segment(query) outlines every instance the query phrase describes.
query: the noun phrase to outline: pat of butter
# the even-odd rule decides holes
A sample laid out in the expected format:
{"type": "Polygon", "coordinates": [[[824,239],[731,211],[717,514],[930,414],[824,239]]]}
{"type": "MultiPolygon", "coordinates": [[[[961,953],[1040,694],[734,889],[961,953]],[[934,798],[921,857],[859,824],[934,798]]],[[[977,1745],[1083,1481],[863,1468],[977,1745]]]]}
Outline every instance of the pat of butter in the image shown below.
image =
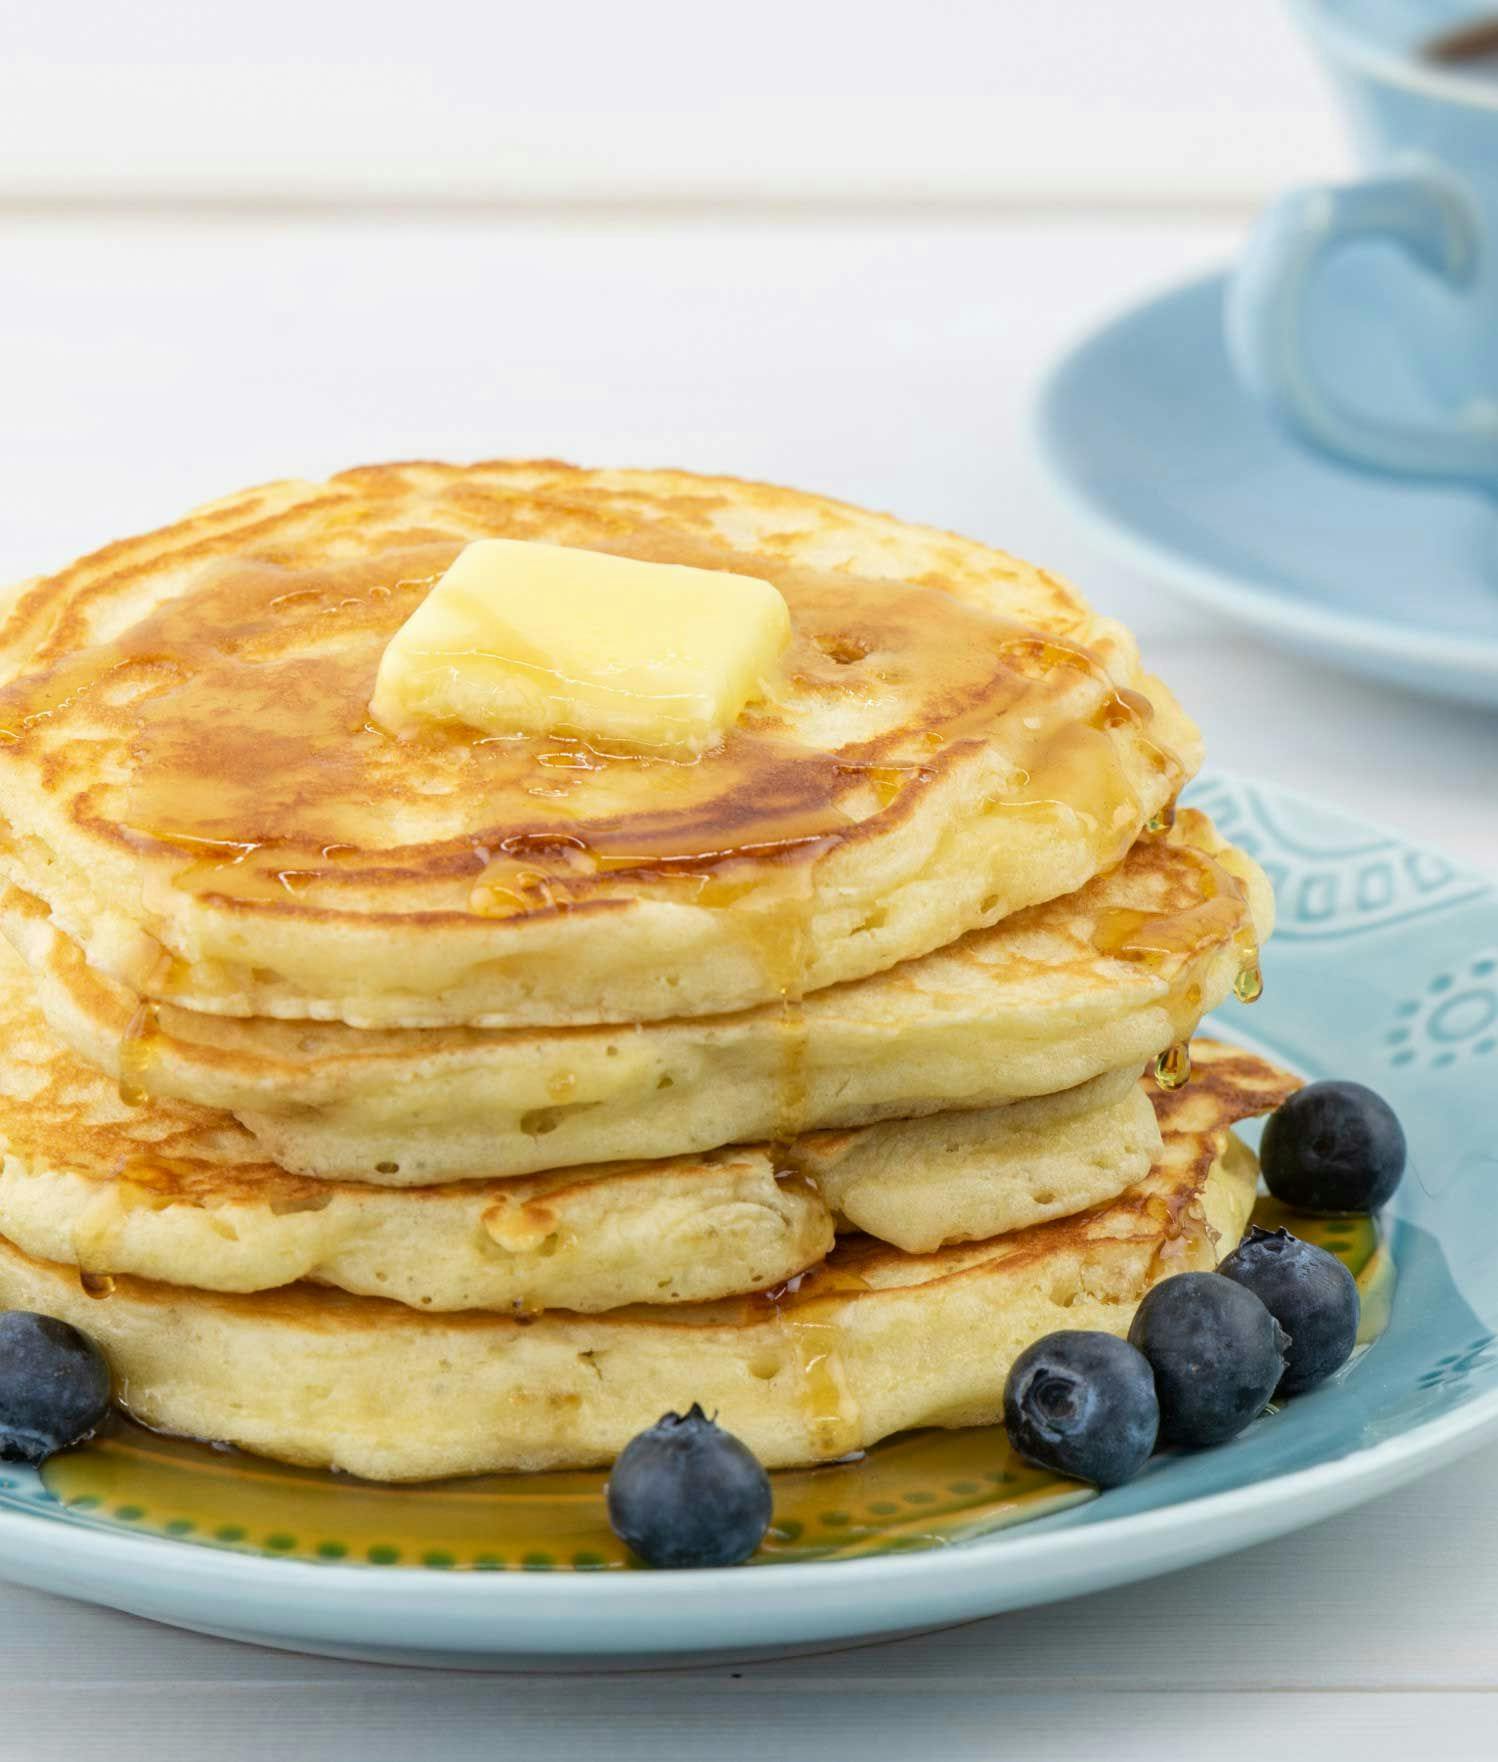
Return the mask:
{"type": "Polygon", "coordinates": [[[387,645],[370,707],[377,723],[402,735],[430,724],[463,724],[491,735],[559,735],[695,753],[713,743],[764,690],[792,633],[787,605],[771,583],[746,575],[628,559],[587,549],[491,538],[470,543],[387,645]]]}

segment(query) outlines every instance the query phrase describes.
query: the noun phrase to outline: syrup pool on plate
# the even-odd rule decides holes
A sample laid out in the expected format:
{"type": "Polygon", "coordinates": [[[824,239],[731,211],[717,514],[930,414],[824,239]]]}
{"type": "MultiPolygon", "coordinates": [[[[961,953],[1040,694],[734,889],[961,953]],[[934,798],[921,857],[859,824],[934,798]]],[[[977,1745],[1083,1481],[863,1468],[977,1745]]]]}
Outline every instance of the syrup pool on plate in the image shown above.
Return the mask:
{"type": "MultiPolygon", "coordinates": [[[[113,1529],[140,1530],[190,1543],[303,1560],[447,1570],[610,1570],[634,1565],[603,1515],[606,1471],[489,1476],[414,1485],[382,1485],[263,1460],[238,1451],[165,1437],[118,1419],[94,1443],[55,1457],[41,1470],[47,1492],[71,1512],[113,1529]]],[[[1095,1496],[1090,1488],[1031,1467],[1013,1454],[1002,1427],[904,1433],[848,1461],[774,1473],[775,1516],[754,1566],[938,1547],[1047,1516],[1095,1496]]],[[[1343,1258],[1357,1279],[1362,1301],[1359,1352],[1371,1345],[1387,1324],[1394,1279],[1392,1259],[1376,1219],[1295,1217],[1270,1198],[1259,1199],[1253,1221],[1269,1229],[1282,1225],[1343,1258]]]]}

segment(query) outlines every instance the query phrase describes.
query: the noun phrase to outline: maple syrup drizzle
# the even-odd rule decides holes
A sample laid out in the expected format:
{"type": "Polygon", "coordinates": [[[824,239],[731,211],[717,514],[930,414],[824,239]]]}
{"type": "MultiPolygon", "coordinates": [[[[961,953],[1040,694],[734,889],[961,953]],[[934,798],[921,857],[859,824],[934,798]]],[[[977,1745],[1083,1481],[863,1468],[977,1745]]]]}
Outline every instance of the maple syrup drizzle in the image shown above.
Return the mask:
{"type": "MultiPolygon", "coordinates": [[[[1197,869],[1188,905],[1147,908],[1112,907],[1100,912],[1091,939],[1100,953],[1162,969],[1177,961],[1188,962],[1230,944],[1240,965],[1233,983],[1234,996],[1242,1003],[1256,1002],[1264,990],[1258,948],[1245,883],[1209,853],[1181,846],[1178,854],[1191,857],[1197,869]]],[[[1180,1041],[1188,1040],[1200,1016],[1202,986],[1192,980],[1176,999],[1167,1000],[1180,1041]]]]}
{"type": "Polygon", "coordinates": [[[119,1045],[119,1071],[118,1092],[123,1104],[133,1107],[143,1106],[151,1097],[150,1076],[157,1055],[161,1037],[158,1005],[147,998],[140,1002],[128,1021],[119,1045]]]}
{"type": "Polygon", "coordinates": [[[834,1252],[833,1258],[764,1294],[759,1301],[770,1305],[788,1345],[797,1376],[798,1397],[813,1452],[823,1460],[837,1460],[860,1447],[860,1415],[840,1359],[844,1299],[871,1288],[864,1278],[834,1252]]]}
{"type": "MultiPolygon", "coordinates": [[[[347,891],[420,885],[427,905],[494,916],[557,910],[645,885],[697,893],[706,878],[753,891],[773,868],[807,867],[939,774],[946,754],[988,740],[1002,720],[1019,766],[1012,786],[986,803],[987,811],[1072,811],[1089,823],[1101,863],[1120,857],[1139,828],[1140,798],[1118,754],[1121,728],[1178,784],[1182,767],[1146,734],[1153,713],[1147,697],[1114,685],[1101,661],[1080,643],[1023,629],[939,589],[748,558],[721,543],[674,534],[578,503],[565,540],[648,560],[743,570],[769,577],[790,602],[798,631],[787,662],[799,699],[847,705],[853,738],[836,753],[800,741],[773,702],[749,711],[710,754],[694,762],[561,740],[475,738],[456,730],[399,743],[369,726],[367,704],[383,647],[462,546],[421,533],[367,558],[303,565],[292,542],[271,556],[222,557],[115,641],[99,644],[0,690],[0,725],[18,742],[85,697],[90,718],[128,740],[131,771],[108,813],[140,848],[187,858],[173,881],[187,891],[284,906],[334,903],[347,891]],[[871,681],[905,690],[895,727],[869,711],[871,681]],[[526,822],[496,831],[483,820],[490,802],[527,803],[526,822]]],[[[501,533],[536,513],[522,498],[486,507],[486,524],[501,533]]]]}
{"type": "Polygon", "coordinates": [[[1157,1056],[1153,1068],[1154,1079],[1166,1090],[1178,1090],[1189,1081],[1191,1074],[1191,1056],[1188,1042],[1178,1041],[1157,1056]]]}
{"type": "Polygon", "coordinates": [[[1181,957],[1190,958],[1234,940],[1244,909],[1242,900],[1219,895],[1176,910],[1162,911],[1116,907],[1100,911],[1092,942],[1101,953],[1153,967],[1181,957]]]}

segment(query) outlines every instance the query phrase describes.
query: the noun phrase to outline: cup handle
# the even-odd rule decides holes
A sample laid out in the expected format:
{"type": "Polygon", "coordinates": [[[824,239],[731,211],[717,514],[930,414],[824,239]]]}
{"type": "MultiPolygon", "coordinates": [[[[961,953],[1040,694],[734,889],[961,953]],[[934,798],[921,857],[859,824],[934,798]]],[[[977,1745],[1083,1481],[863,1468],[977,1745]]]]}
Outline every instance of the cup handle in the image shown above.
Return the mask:
{"type": "Polygon", "coordinates": [[[1225,314],[1227,346],[1242,382],[1279,420],[1307,442],[1360,467],[1401,475],[1498,483],[1498,404],[1478,399],[1428,422],[1402,422],[1356,409],[1330,389],[1316,371],[1304,326],[1307,296],[1321,267],[1341,246],[1374,239],[1399,246],[1415,264],[1456,290],[1470,285],[1476,276],[1480,236],[1478,222],[1467,195],[1452,178],[1430,167],[1416,165],[1349,185],[1296,190],[1277,201],[1259,220],[1228,291],[1225,314]]]}

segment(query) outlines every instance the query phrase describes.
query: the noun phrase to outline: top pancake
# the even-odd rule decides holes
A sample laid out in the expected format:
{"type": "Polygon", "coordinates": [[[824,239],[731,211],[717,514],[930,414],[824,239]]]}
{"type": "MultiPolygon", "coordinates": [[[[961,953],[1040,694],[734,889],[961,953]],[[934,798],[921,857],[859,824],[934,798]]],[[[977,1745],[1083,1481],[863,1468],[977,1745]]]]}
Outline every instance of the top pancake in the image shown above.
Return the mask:
{"type": "Polygon", "coordinates": [[[1141,675],[1132,639],[1051,576],[973,542],[788,490],[669,472],[584,471],[554,464],[371,466],[319,484],[281,482],[202,509],[173,527],[114,545],[16,593],[0,623],[0,803],[9,876],[44,899],[96,967],[137,991],[208,1013],[341,1020],[358,1026],[531,1025],[661,1019],[735,1010],[885,969],[1031,904],[1068,893],[1117,860],[1198,763],[1198,736],[1162,687],[1141,675]],[[369,725],[367,705],[383,647],[466,541],[491,535],[539,540],[764,576],[786,596],[796,633],[774,701],[756,707],[695,763],[602,753],[568,740],[483,740],[457,729],[397,741],[369,725]]]}

